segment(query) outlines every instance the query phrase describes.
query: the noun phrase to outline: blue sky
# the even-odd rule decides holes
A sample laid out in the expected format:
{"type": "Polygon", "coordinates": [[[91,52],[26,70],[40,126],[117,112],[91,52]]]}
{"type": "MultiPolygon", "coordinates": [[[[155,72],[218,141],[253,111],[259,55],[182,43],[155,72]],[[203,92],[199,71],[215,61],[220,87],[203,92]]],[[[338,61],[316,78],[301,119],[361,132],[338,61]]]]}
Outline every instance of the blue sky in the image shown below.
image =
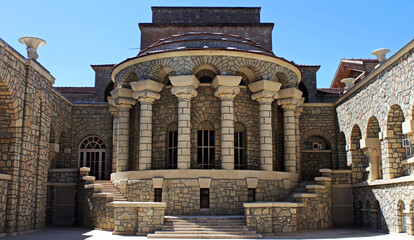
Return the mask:
{"type": "Polygon", "coordinates": [[[376,58],[369,53],[378,48],[390,48],[389,57],[414,38],[414,1],[406,0],[381,1],[375,0],[324,1],[320,0],[261,1],[245,0],[232,1],[222,0],[199,1],[141,0],[122,1],[86,0],[88,1],[2,0],[1,4],[0,23],[0,37],[26,57],[25,46],[18,42],[18,38],[25,36],[36,36],[47,40],[47,45],[39,48],[39,62],[47,68],[56,79],[55,86],[94,86],[94,72],[89,65],[94,64],[118,63],[137,54],[140,43],[139,22],[151,22],[151,6],[224,6],[261,7],[261,22],[275,22],[273,34],[273,50],[275,54],[299,64],[321,65],[318,75],[318,87],[329,87],[341,58],[376,58]]]}

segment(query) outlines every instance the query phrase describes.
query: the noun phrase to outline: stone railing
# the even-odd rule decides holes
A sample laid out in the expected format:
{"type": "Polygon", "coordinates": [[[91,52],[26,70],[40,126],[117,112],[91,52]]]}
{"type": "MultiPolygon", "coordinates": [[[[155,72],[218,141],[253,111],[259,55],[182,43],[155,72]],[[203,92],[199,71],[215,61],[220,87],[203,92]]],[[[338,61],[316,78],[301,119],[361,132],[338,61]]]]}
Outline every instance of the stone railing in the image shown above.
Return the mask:
{"type": "Polygon", "coordinates": [[[332,185],[345,184],[351,184],[352,182],[352,170],[338,170],[324,169],[320,169],[320,173],[321,173],[323,177],[327,177],[331,178],[331,181],[332,185]]]}
{"type": "MultiPolygon", "coordinates": [[[[12,180],[10,175],[2,174],[0,174],[0,233],[1,233],[5,232],[6,208],[7,210],[7,197],[8,181],[12,180]]],[[[0,237],[2,237],[1,234],[0,235],[0,237]]]]}
{"type": "Polygon", "coordinates": [[[162,229],[164,222],[164,216],[166,205],[166,203],[158,202],[112,202],[105,205],[113,209],[114,220],[113,235],[146,235],[162,229]]]}
{"type": "Polygon", "coordinates": [[[253,230],[259,233],[280,233],[293,232],[297,231],[297,216],[298,208],[304,207],[303,203],[275,202],[255,202],[251,203],[244,203],[243,205],[245,209],[246,222],[249,230],[253,230]]]}

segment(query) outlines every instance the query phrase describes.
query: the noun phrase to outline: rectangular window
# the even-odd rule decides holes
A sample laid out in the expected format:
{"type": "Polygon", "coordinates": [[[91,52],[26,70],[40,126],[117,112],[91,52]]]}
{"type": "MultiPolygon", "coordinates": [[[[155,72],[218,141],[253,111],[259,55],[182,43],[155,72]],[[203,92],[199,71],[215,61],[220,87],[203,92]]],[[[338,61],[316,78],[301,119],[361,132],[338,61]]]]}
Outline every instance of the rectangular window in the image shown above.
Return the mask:
{"type": "Polygon", "coordinates": [[[214,130],[198,130],[197,133],[197,161],[200,168],[205,169],[213,169],[214,167],[215,156],[214,141],[215,143],[214,136],[214,130]]]}
{"type": "Polygon", "coordinates": [[[244,132],[238,131],[237,130],[234,134],[234,168],[237,169],[246,169],[245,151],[244,132]]]}
{"type": "Polygon", "coordinates": [[[408,135],[405,134],[403,137],[403,146],[405,150],[406,156],[407,157],[409,157],[414,156],[414,143],[410,142],[409,137],[408,139],[408,135]]]}
{"type": "Polygon", "coordinates": [[[256,192],[254,188],[249,188],[248,191],[248,197],[247,202],[255,202],[256,200],[255,198],[256,192]]]}
{"type": "Polygon", "coordinates": [[[168,134],[168,142],[167,161],[167,168],[170,169],[177,169],[177,159],[178,153],[177,155],[178,144],[177,146],[178,138],[178,131],[169,131],[168,134]]]}
{"type": "Polygon", "coordinates": [[[200,207],[201,209],[206,208],[210,208],[209,202],[210,204],[209,197],[209,189],[207,188],[201,188],[200,191],[200,207]]]}
{"type": "Polygon", "coordinates": [[[162,188],[155,188],[154,190],[155,198],[155,202],[162,202],[162,188]]]}

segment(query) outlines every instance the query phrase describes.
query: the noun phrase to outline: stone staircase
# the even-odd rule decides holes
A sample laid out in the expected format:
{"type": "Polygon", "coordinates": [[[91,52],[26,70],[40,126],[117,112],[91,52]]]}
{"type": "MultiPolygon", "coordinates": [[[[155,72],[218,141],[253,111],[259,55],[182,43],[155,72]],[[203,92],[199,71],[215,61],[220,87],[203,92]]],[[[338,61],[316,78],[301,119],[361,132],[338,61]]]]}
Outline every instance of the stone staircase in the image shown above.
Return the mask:
{"type": "Polygon", "coordinates": [[[302,193],[306,193],[308,192],[306,186],[309,185],[313,185],[317,182],[313,181],[303,181],[298,184],[298,185],[290,194],[284,201],[285,202],[296,202],[296,198],[294,196],[295,194],[302,193]]]}
{"type": "Polygon", "coordinates": [[[110,180],[96,180],[94,183],[103,185],[102,193],[110,193],[115,195],[113,201],[128,201],[122,194],[113,184],[110,180]]]}
{"type": "Polygon", "coordinates": [[[157,231],[153,234],[148,234],[147,238],[200,238],[223,239],[236,238],[253,239],[262,238],[262,234],[258,234],[254,231],[251,231],[247,228],[244,216],[164,216],[164,225],[162,231],[157,231]]]}

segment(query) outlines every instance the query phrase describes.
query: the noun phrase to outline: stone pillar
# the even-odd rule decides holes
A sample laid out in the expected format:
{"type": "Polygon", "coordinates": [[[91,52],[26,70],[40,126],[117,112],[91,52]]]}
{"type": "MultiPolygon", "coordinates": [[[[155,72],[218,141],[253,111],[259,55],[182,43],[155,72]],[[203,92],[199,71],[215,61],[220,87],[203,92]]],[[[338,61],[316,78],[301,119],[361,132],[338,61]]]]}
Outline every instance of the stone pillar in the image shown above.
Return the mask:
{"type": "MultiPolygon", "coordinates": [[[[295,140],[296,146],[296,172],[299,173],[301,172],[301,155],[300,136],[300,116],[303,110],[303,107],[297,107],[295,113],[295,128],[296,142],[295,140]]],[[[304,98],[302,98],[300,104],[301,106],[304,101],[304,98]]]]}
{"type": "Polygon", "coordinates": [[[190,169],[191,151],[191,98],[195,97],[198,94],[196,90],[199,84],[198,79],[193,75],[188,75],[186,76],[173,76],[169,77],[172,84],[174,86],[171,91],[178,99],[178,125],[177,166],[178,169],[190,169]]]}
{"type": "Polygon", "coordinates": [[[153,102],[161,97],[159,93],[162,89],[164,85],[160,83],[153,80],[148,79],[129,83],[134,91],[133,98],[138,100],[140,103],[140,115],[139,138],[139,170],[151,170],[152,150],[152,106],[153,102]]]}
{"type": "Polygon", "coordinates": [[[370,181],[382,178],[382,173],[380,161],[381,161],[381,144],[380,139],[376,138],[365,138],[360,140],[360,147],[369,158],[369,173],[368,180],[371,180],[370,181]]]}
{"type": "Polygon", "coordinates": [[[283,111],[284,127],[284,159],[285,171],[290,172],[297,172],[296,145],[296,119],[295,112],[296,108],[297,100],[293,98],[278,99],[278,104],[282,106],[283,111]]]}
{"type": "Polygon", "coordinates": [[[221,165],[222,169],[229,170],[234,170],[234,101],[235,96],[240,92],[240,88],[238,86],[241,80],[242,76],[223,76],[217,75],[212,83],[214,88],[216,89],[215,96],[221,98],[221,165]]]}
{"type": "Polygon", "coordinates": [[[254,83],[249,84],[249,89],[253,92],[252,99],[258,101],[260,105],[260,111],[259,115],[260,119],[260,156],[260,161],[261,169],[267,171],[273,171],[273,163],[272,140],[272,122],[271,115],[272,117],[271,105],[272,101],[278,97],[277,91],[280,89],[281,84],[279,83],[267,80],[262,80],[254,83]]]}
{"type": "Polygon", "coordinates": [[[118,115],[118,108],[114,107],[115,106],[110,106],[110,111],[113,116],[113,144],[112,151],[113,149],[112,156],[112,171],[113,173],[117,172],[118,167],[117,156],[118,138],[118,122],[119,124],[118,115]]]}
{"type": "Polygon", "coordinates": [[[117,148],[116,153],[117,151],[116,163],[117,167],[116,172],[128,171],[129,147],[129,115],[131,107],[135,105],[136,101],[132,99],[132,89],[118,88],[111,92],[113,100],[113,105],[118,108],[118,125],[116,133],[117,135],[117,141],[116,146],[117,148]]]}

